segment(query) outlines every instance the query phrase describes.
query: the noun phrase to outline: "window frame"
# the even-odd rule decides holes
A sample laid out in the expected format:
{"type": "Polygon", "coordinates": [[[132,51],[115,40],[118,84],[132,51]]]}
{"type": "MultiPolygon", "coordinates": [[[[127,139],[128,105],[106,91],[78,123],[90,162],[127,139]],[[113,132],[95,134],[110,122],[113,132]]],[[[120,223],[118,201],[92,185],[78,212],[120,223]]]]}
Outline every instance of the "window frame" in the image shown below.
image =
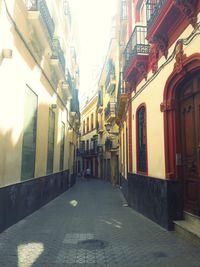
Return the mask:
{"type": "Polygon", "coordinates": [[[146,105],[147,104],[143,103],[139,105],[136,111],[136,162],[137,174],[146,175],[148,175],[148,152],[147,135],[147,112],[146,105]],[[143,134],[144,142],[146,145],[145,153],[146,169],[145,171],[139,169],[139,138],[140,140],[139,133],[139,112],[143,107],[144,109],[144,125],[143,134]]]}

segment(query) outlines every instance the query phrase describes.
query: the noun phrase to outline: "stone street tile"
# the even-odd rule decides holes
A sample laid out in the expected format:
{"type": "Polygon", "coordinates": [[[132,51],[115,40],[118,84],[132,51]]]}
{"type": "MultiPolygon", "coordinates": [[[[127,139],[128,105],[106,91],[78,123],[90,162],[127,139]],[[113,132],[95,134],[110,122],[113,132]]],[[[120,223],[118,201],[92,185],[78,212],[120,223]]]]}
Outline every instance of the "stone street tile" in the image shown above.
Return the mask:
{"type": "Polygon", "coordinates": [[[174,234],[165,230],[128,207],[124,208],[120,190],[112,187],[109,183],[92,179],[89,183],[78,182],[75,186],[38,211],[27,217],[20,222],[0,234],[0,267],[85,267],[161,267],[200,267],[200,248],[187,241],[182,239],[174,234]],[[80,242],[89,240],[98,240],[92,248],[92,242],[85,245],[80,242]],[[74,207],[69,203],[74,200],[78,202],[78,206],[74,207]],[[98,247],[96,244],[102,244],[98,247]]]}

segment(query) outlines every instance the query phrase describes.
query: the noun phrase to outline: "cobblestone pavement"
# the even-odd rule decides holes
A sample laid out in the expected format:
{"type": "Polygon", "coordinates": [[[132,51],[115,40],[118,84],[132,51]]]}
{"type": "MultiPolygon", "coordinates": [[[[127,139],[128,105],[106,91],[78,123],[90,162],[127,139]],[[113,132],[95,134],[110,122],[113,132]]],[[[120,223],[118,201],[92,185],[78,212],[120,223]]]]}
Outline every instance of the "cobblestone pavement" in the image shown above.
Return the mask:
{"type": "Polygon", "coordinates": [[[84,267],[82,266],[132,267],[200,267],[200,248],[187,241],[182,239],[173,232],[168,232],[149,220],[124,205],[125,202],[119,189],[106,182],[96,180],[86,181],[80,180],[74,187],[30,216],[21,221],[0,234],[0,267],[4,266],[31,267],[77,266],[84,267]]]}

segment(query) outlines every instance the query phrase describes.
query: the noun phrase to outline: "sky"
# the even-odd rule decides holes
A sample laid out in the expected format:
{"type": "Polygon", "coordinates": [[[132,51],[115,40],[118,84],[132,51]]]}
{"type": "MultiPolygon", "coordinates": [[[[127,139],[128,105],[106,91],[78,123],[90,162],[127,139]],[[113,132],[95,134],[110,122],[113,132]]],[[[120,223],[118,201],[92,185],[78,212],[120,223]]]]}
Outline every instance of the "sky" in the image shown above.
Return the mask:
{"type": "Polygon", "coordinates": [[[116,12],[117,0],[70,0],[70,5],[72,16],[72,20],[75,20],[78,28],[79,42],[79,56],[80,78],[79,98],[81,102],[85,101],[87,97],[93,95],[97,89],[98,77],[100,73],[105,58],[109,43],[110,39],[110,35],[112,20],[116,12]]]}

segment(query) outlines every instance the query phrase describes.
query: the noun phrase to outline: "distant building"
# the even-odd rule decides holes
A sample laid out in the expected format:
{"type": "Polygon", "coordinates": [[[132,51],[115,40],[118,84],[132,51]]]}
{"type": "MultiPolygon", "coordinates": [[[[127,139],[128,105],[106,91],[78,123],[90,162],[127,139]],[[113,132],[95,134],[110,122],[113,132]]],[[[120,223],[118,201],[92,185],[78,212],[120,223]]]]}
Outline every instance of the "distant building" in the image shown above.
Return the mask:
{"type": "Polygon", "coordinates": [[[81,136],[80,141],[79,148],[77,152],[78,157],[77,159],[78,163],[78,167],[77,172],[82,174],[83,175],[85,174],[87,169],[90,169],[92,178],[93,177],[99,177],[99,169],[97,153],[98,153],[97,148],[98,143],[98,139],[96,127],[96,114],[97,98],[97,94],[95,94],[95,95],[86,101],[85,105],[81,110],[81,136]]]}

